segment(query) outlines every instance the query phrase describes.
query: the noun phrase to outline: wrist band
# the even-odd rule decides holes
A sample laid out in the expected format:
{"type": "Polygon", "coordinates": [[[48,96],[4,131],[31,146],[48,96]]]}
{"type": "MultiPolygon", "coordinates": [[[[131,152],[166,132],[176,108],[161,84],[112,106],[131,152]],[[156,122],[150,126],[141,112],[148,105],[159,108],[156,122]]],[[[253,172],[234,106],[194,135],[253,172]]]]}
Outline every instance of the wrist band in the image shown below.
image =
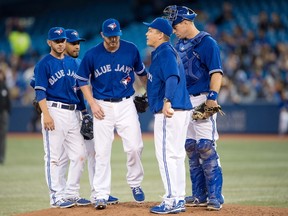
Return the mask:
{"type": "Polygon", "coordinates": [[[208,100],[216,100],[218,96],[218,93],[215,91],[211,90],[208,92],[207,99],[208,100]]]}

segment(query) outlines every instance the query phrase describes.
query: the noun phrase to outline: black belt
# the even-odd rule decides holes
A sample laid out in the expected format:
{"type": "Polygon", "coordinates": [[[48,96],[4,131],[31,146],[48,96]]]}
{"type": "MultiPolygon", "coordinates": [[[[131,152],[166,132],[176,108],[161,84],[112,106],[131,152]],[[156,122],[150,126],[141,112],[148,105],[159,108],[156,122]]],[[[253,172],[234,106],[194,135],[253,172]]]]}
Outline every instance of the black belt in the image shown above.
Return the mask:
{"type": "Polygon", "coordinates": [[[62,105],[58,106],[58,103],[52,103],[52,107],[60,107],[58,108],[69,110],[75,110],[76,109],[76,105],[74,104],[70,104],[72,105],[68,104],[60,104],[62,105]]]}
{"type": "Polygon", "coordinates": [[[197,97],[195,96],[200,96],[202,94],[206,94],[206,92],[204,92],[200,93],[192,94],[192,96],[197,97]]]}
{"type": "Polygon", "coordinates": [[[122,98],[115,98],[103,99],[103,101],[110,102],[120,102],[126,99],[130,98],[130,96],[122,98]]]}

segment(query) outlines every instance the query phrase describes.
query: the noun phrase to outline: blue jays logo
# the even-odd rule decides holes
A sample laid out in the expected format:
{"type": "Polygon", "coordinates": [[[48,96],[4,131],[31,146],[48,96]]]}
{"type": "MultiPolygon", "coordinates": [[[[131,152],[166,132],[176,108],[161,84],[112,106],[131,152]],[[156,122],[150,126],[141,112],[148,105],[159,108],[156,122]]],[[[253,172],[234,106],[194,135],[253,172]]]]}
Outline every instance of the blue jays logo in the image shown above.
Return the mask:
{"type": "Polygon", "coordinates": [[[53,32],[56,33],[59,35],[60,35],[64,32],[63,31],[62,29],[58,29],[53,32]]]}
{"type": "Polygon", "coordinates": [[[132,78],[128,75],[126,76],[120,81],[125,87],[126,89],[129,82],[130,84],[131,79],[132,78]]]}
{"type": "Polygon", "coordinates": [[[70,34],[75,35],[73,36],[78,37],[78,33],[79,32],[75,31],[70,34]]]}
{"type": "Polygon", "coordinates": [[[108,25],[108,27],[112,30],[114,30],[117,26],[115,22],[108,25]]]}

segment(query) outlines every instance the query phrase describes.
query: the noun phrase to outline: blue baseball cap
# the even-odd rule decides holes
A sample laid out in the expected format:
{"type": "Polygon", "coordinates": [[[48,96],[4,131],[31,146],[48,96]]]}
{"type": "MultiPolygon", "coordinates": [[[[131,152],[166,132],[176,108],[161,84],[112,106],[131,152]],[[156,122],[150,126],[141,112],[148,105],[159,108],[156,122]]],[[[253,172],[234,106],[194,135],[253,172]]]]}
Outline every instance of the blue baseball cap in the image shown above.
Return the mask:
{"type": "Polygon", "coordinates": [[[72,43],[78,41],[85,41],[85,39],[79,37],[79,35],[77,31],[73,29],[66,29],[67,42],[72,43]]]}
{"type": "Polygon", "coordinates": [[[49,30],[48,35],[48,40],[53,40],[51,41],[62,39],[67,39],[65,29],[61,27],[53,27],[49,30]]]}
{"type": "Polygon", "coordinates": [[[170,37],[173,31],[172,27],[169,21],[166,19],[158,17],[159,18],[154,19],[151,23],[143,22],[143,24],[147,26],[158,30],[162,32],[166,35],[170,37]]]}
{"type": "Polygon", "coordinates": [[[122,35],[122,31],[121,31],[119,22],[115,19],[112,18],[105,20],[102,25],[102,30],[103,34],[105,37],[120,36],[122,35]]]}

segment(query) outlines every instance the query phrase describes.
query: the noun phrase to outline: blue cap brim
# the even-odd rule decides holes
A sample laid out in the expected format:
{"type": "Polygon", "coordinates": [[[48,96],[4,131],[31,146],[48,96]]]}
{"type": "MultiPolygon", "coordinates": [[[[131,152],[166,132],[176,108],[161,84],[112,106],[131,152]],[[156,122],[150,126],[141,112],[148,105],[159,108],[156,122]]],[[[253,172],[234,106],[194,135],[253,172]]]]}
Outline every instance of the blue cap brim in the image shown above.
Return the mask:
{"type": "Polygon", "coordinates": [[[118,32],[114,32],[109,34],[110,33],[104,33],[103,31],[103,35],[106,37],[110,37],[121,36],[122,35],[122,31],[118,32]]]}
{"type": "Polygon", "coordinates": [[[49,39],[48,37],[48,40],[52,40],[53,41],[57,40],[66,39],[67,40],[69,38],[65,37],[55,37],[57,38],[49,39]]]}
{"type": "Polygon", "coordinates": [[[72,43],[78,41],[86,41],[86,39],[82,38],[76,38],[78,39],[73,39],[71,40],[67,39],[67,42],[72,43]]]}
{"type": "Polygon", "coordinates": [[[152,23],[144,22],[143,23],[143,24],[149,27],[151,24],[152,23]]]}

